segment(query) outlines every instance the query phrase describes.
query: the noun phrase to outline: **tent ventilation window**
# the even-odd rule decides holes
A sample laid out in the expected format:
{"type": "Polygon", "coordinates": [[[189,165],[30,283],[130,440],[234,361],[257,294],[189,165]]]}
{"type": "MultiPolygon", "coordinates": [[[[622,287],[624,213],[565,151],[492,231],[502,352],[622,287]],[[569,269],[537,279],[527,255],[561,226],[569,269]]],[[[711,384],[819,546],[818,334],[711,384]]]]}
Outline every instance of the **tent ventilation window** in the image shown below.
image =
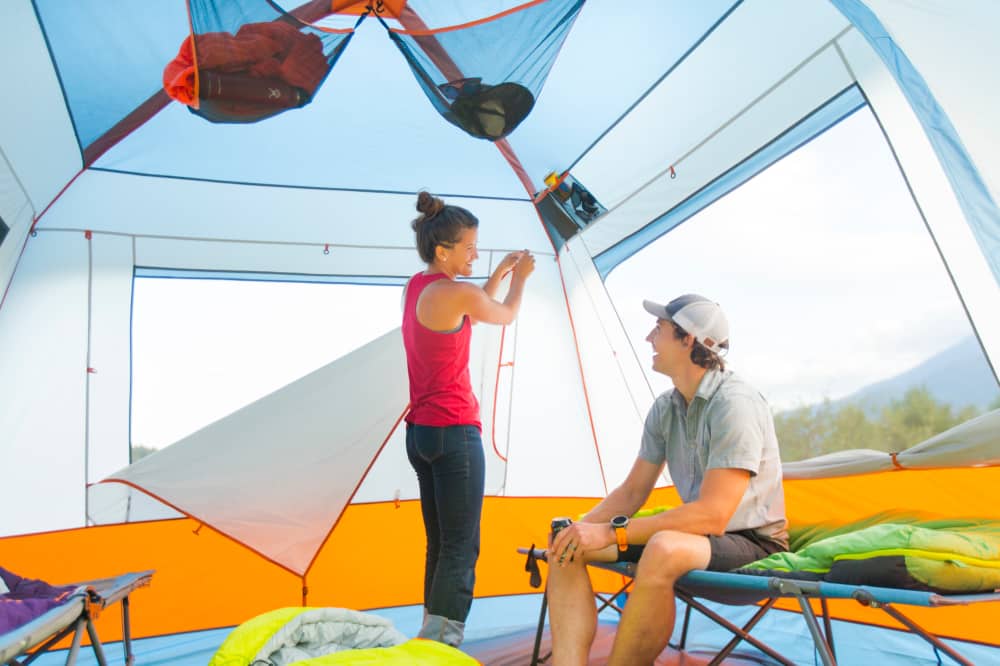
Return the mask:
{"type": "Polygon", "coordinates": [[[9,230],[9,226],[5,222],[1,216],[0,219],[0,247],[3,243],[8,234],[9,230]]]}
{"type": "Polygon", "coordinates": [[[497,15],[460,25],[426,30],[414,15],[403,12],[398,19],[407,29],[390,28],[378,17],[405,58],[425,93],[437,111],[447,120],[472,136],[492,141],[506,137],[524,120],[532,109],[562,44],[582,5],[584,0],[535,0],[497,15]]]}
{"type": "Polygon", "coordinates": [[[190,111],[213,122],[228,123],[245,123],[254,122],[309,103],[341,54],[367,13],[362,14],[352,29],[317,28],[282,10],[266,0],[189,0],[192,34],[182,42],[178,56],[164,69],[164,88],[170,97],[188,106],[190,111]]]}
{"type": "Polygon", "coordinates": [[[593,195],[588,189],[567,172],[560,175],[554,172],[545,177],[545,182],[548,187],[535,197],[539,213],[554,240],[566,241],[608,211],[593,195]]]}

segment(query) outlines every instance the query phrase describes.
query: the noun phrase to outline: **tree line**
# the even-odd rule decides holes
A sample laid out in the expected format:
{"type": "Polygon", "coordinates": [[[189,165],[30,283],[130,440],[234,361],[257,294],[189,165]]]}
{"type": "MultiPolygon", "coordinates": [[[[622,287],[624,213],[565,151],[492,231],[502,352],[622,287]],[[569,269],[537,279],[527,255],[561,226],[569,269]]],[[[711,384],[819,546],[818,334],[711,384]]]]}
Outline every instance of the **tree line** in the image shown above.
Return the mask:
{"type": "MultiPolygon", "coordinates": [[[[981,414],[980,410],[972,405],[956,409],[949,404],[937,401],[925,387],[909,389],[901,398],[892,400],[878,409],[854,403],[843,405],[835,404],[828,399],[819,405],[807,406],[775,414],[774,420],[782,458],[786,462],[810,458],[822,454],[851,449],[870,449],[888,452],[901,451],[981,414]]],[[[1000,409],[1000,397],[996,397],[987,410],[1000,409]]]]}

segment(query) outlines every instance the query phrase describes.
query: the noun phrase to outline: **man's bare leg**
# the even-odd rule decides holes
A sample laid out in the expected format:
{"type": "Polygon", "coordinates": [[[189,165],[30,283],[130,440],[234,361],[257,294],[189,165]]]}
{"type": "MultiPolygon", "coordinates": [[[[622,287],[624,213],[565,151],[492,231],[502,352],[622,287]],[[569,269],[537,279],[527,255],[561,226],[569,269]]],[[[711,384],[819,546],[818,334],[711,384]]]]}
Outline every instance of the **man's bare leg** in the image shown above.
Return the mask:
{"type": "MultiPolygon", "coordinates": [[[[547,587],[554,666],[585,666],[588,662],[590,649],[596,633],[597,617],[593,588],[583,558],[577,557],[572,561],[567,561],[562,565],[555,561],[550,561],[547,587]]],[[[602,550],[587,553],[586,561],[616,561],[616,553],[613,546],[602,550]]]]}
{"type": "Polygon", "coordinates": [[[711,555],[710,544],[707,537],[665,530],[654,535],[647,544],[637,568],[634,586],[626,603],[613,646],[608,666],[637,666],[651,664],[666,646],[672,634],[675,616],[674,583],[689,570],[707,567],[711,555]]]}

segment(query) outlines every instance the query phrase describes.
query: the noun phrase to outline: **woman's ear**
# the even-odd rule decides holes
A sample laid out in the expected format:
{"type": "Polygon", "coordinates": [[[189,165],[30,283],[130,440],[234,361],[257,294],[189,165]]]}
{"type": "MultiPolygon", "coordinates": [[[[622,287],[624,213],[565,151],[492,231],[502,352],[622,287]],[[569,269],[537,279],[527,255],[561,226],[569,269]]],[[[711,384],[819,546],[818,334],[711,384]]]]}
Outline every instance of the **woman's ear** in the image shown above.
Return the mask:
{"type": "Polygon", "coordinates": [[[448,255],[448,249],[441,245],[435,245],[435,257],[437,262],[444,263],[447,261],[448,255]]]}

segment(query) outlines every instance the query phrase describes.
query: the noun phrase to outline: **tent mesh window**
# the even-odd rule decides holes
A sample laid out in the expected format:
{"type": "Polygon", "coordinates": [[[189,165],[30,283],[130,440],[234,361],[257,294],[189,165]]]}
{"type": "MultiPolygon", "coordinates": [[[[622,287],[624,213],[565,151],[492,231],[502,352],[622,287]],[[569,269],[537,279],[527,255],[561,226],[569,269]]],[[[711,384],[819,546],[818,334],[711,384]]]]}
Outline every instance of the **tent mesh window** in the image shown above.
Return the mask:
{"type": "Polygon", "coordinates": [[[184,40],[177,57],[164,69],[164,88],[171,97],[187,105],[192,112],[213,122],[230,123],[254,122],[309,103],[352,37],[354,30],[317,29],[265,0],[189,0],[192,35],[184,40]]]}
{"type": "Polygon", "coordinates": [[[458,26],[423,30],[418,18],[401,16],[401,22],[413,29],[398,29],[386,27],[391,38],[401,51],[429,100],[444,118],[474,137],[494,141],[506,137],[525,119],[532,109],[562,44],[582,5],[582,0],[548,0],[544,2],[530,2],[507,12],[458,26]]]}

